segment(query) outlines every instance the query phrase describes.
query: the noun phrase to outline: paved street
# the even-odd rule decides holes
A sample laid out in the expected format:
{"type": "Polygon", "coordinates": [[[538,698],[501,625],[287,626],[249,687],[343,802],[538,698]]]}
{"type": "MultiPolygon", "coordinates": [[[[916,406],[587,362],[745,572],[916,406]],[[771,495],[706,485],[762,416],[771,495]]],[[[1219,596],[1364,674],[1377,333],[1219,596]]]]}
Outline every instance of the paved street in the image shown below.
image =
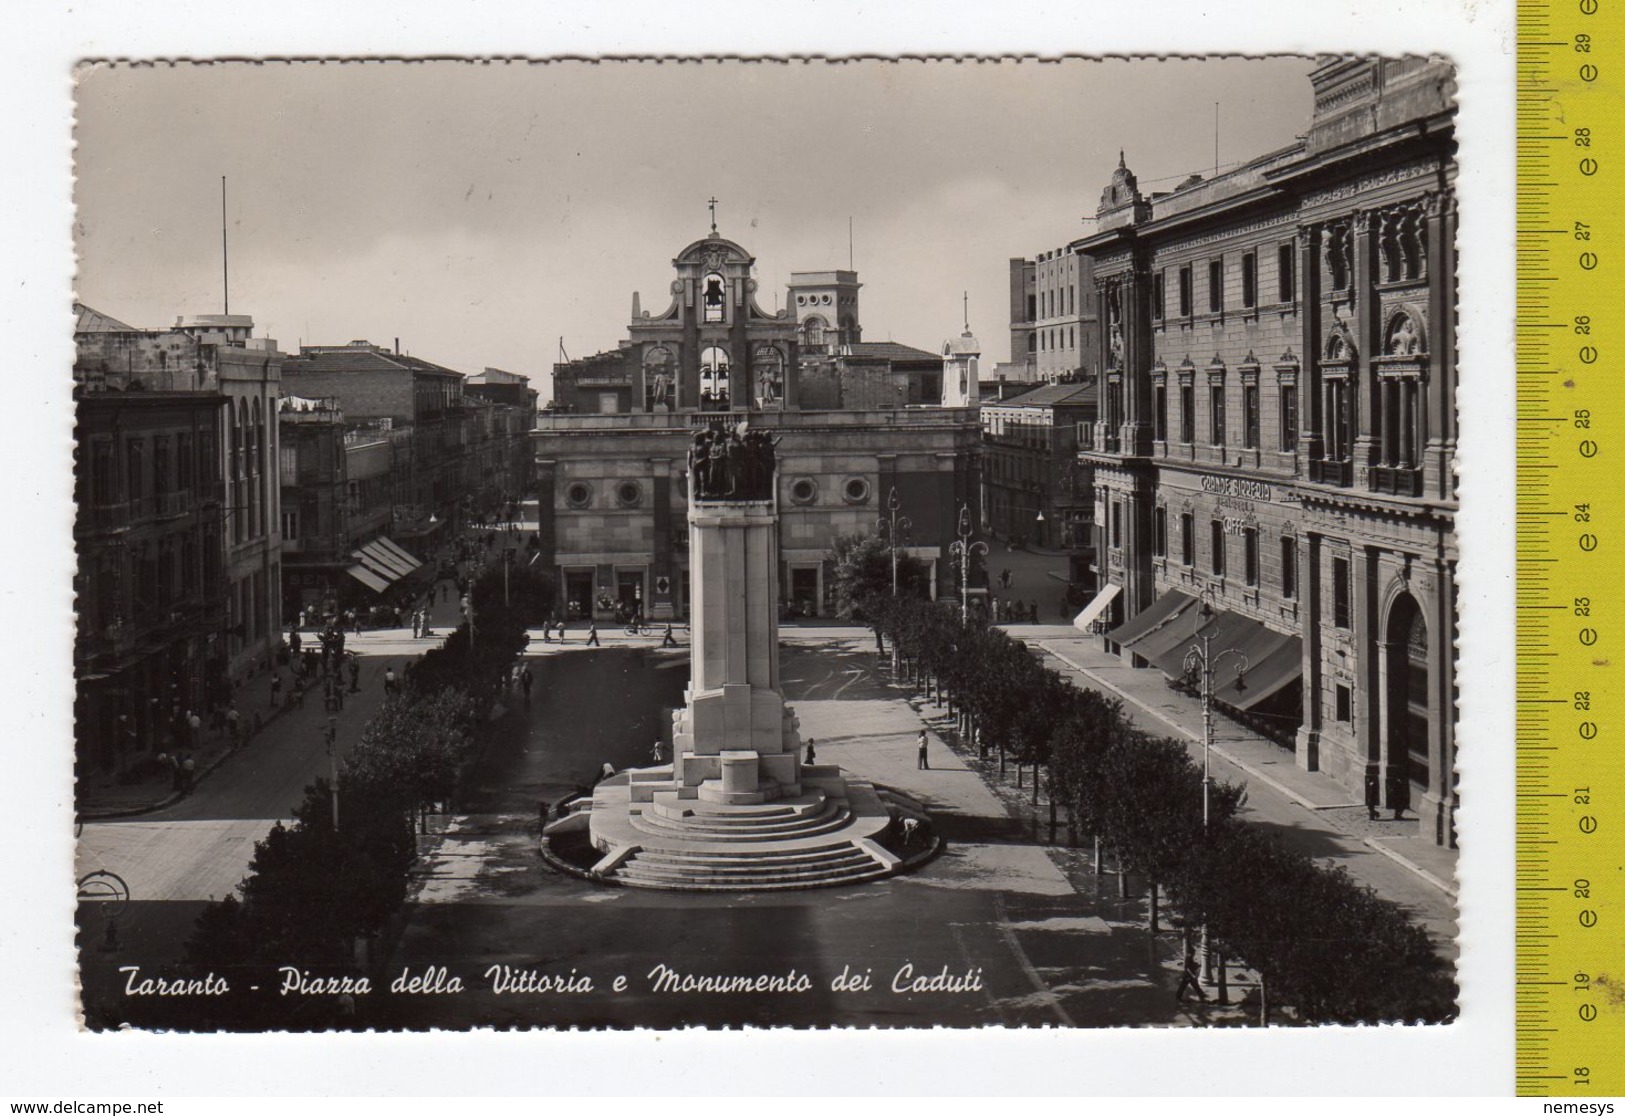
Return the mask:
{"type": "Polygon", "coordinates": [[[856,887],[767,894],[683,894],[607,888],[557,874],[539,861],[535,836],[535,798],[555,799],[608,763],[645,763],[659,715],[678,699],[688,671],[680,652],[554,650],[537,663],[537,701],[527,717],[517,710],[509,734],[491,748],[464,804],[469,807],[420,867],[421,890],[390,972],[444,965],[471,988],[461,997],[373,997],[377,1021],[415,1026],[560,1024],[673,1026],[682,1024],[1087,1025],[1174,1023],[1184,1018],[1171,999],[1173,937],[1148,938],[1138,900],[1124,901],[1067,870],[1074,853],[1042,847],[979,778],[938,739],[930,772],[916,769],[914,739],[922,722],[901,691],[876,674],[866,635],[825,629],[812,649],[788,630],[782,678],[805,735],[816,739],[820,759],[916,796],[927,805],[949,845],[945,855],[911,875],[856,887]],[[683,995],[653,990],[650,975],[661,965],[692,976],[808,974],[813,986],[803,993],[683,995]],[[501,966],[554,978],[591,977],[595,991],[542,995],[493,992],[487,970],[501,966]],[[905,965],[912,976],[964,978],[967,986],[955,991],[895,992],[891,985],[905,965]],[[830,986],[844,971],[870,977],[867,990],[836,990],[830,986]],[[605,671],[622,683],[613,709],[600,702],[605,671]],[[629,978],[620,994],[608,987],[617,974],[629,978]]]}
{"type": "MultiPolygon", "coordinates": [[[[934,734],[931,771],[916,770],[913,742],[921,724],[946,734],[946,713],[877,674],[872,634],[861,628],[812,623],[783,627],[785,691],[822,759],[920,798],[949,842],[947,854],[912,875],[861,887],[761,895],[693,895],[604,888],[556,874],[536,856],[535,809],[589,785],[604,761],[618,768],[644,764],[687,680],[687,648],[660,650],[660,634],[634,636],[606,627],[601,649],[587,648],[578,630],[565,645],[532,640],[533,705],[515,699],[467,784],[450,828],[418,868],[420,892],[393,958],[394,969],[447,965],[477,991],[455,998],[373,996],[378,1022],[411,1026],[546,1024],[662,1025],[755,1023],[1138,1024],[1190,1021],[1170,996],[1176,938],[1145,933],[1143,896],[1118,900],[1115,877],[1094,877],[1083,853],[1039,840],[1046,811],[985,767],[982,776],[934,734]],[[661,963],[694,975],[784,974],[790,966],[815,978],[810,992],[699,999],[650,990],[650,973],[661,963]],[[621,994],[520,995],[489,990],[492,965],[556,976],[588,975],[599,988],[620,974],[630,981],[621,994]],[[978,975],[975,992],[897,994],[885,988],[906,963],[915,975],[978,975]],[[849,966],[872,975],[869,990],[833,992],[829,983],[849,966]]],[[[102,952],[101,907],[83,911],[87,1005],[116,994],[119,964],[159,965],[177,959],[201,905],[230,891],[245,872],[255,841],[299,800],[310,778],[327,770],[320,702],[287,712],[203,779],[193,795],[153,813],[85,824],[78,852],[78,872],[107,868],[128,880],[134,900],[119,924],[119,949],[102,952]]],[[[1215,776],[1248,784],[1247,817],[1317,858],[1339,864],[1415,912],[1447,952],[1454,951],[1455,899],[1443,886],[1449,872],[1394,832],[1363,834],[1349,818],[1354,806],[1326,777],[1296,771],[1286,751],[1221,720],[1215,776]]],[[[1126,694],[1152,726],[1191,738],[1200,710],[1145,671],[1132,671],[1062,625],[1017,625],[1011,633],[1042,649],[1078,684],[1126,694]]],[[[341,749],[356,737],[380,698],[382,669],[428,646],[405,632],[378,631],[351,638],[363,664],[362,687],[340,714],[341,749]]],[[[437,605],[436,624],[449,631],[456,602],[437,605]]]]}

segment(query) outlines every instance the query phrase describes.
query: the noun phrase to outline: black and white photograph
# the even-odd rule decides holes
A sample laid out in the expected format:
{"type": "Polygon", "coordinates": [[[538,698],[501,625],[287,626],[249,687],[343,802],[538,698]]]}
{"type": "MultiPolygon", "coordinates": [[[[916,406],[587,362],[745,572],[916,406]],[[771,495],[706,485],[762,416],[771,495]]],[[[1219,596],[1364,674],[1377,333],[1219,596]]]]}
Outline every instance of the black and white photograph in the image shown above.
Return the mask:
{"type": "Polygon", "coordinates": [[[1194,58],[653,58],[400,62],[86,62],[75,70],[73,817],[79,1012],[87,1029],[257,1033],[494,1028],[1255,1028],[1450,1021],[1458,1015],[1456,449],[1456,67],[1438,54],[1194,58]]]}
{"type": "Polygon", "coordinates": [[[680,1028],[1245,1028],[1448,1023],[1457,1018],[1457,272],[1457,67],[1444,54],[1356,52],[1205,57],[86,61],[74,71],[73,817],[78,1009],[88,1031],[276,1032],[680,1028]]]}

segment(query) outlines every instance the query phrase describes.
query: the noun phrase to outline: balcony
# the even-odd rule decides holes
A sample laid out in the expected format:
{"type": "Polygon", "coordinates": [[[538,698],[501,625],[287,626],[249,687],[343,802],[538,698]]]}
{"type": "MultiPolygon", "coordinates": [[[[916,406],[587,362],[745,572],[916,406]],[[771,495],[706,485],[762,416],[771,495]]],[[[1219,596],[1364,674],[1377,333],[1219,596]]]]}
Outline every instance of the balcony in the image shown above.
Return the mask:
{"type": "Polygon", "coordinates": [[[1374,466],[1370,469],[1369,482],[1371,490],[1378,493],[1409,497],[1420,497],[1423,493],[1422,469],[1405,466],[1374,466]]]}
{"type": "Polygon", "coordinates": [[[1313,483],[1342,487],[1349,487],[1352,483],[1353,466],[1351,461],[1345,460],[1311,459],[1308,463],[1308,479],[1313,483]]]}

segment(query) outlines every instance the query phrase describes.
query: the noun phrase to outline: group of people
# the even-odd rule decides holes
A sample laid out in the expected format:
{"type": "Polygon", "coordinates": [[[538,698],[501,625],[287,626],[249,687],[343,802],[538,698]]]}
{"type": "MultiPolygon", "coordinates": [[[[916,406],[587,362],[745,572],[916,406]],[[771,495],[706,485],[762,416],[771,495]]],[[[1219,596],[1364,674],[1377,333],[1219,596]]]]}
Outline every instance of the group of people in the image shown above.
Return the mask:
{"type": "Polygon", "coordinates": [[[719,421],[695,432],[688,456],[688,463],[696,498],[763,500],[771,498],[777,442],[763,431],[750,430],[744,421],[730,426],[719,421]]]}
{"type": "Polygon", "coordinates": [[[1012,599],[1008,601],[1002,601],[996,595],[989,599],[989,610],[993,623],[1006,622],[1016,623],[1021,622],[1033,623],[1038,621],[1039,617],[1037,602],[1031,600],[1024,602],[1019,599],[1012,599]]]}

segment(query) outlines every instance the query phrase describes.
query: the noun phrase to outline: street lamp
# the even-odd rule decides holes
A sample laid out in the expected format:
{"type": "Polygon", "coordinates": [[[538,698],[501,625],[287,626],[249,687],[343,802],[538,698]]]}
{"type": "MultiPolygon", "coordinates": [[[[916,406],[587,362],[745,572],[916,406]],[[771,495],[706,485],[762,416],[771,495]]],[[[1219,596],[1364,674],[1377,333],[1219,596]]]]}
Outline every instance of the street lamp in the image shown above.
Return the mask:
{"type": "Polygon", "coordinates": [[[970,542],[973,533],[968,505],[962,505],[957,530],[958,540],[950,544],[950,552],[957,557],[961,570],[962,612],[962,622],[968,622],[968,605],[969,571],[972,556],[977,553],[988,554],[987,544],[983,542],[970,542]]]}
{"type": "Polygon", "coordinates": [[[1041,507],[1036,514],[1035,523],[1036,543],[1041,547],[1044,543],[1042,530],[1045,519],[1041,507]]]}
{"type": "MultiPolygon", "coordinates": [[[[1235,656],[1239,661],[1236,685],[1238,693],[1245,690],[1245,673],[1249,665],[1247,655],[1234,647],[1214,652],[1211,645],[1220,634],[1219,630],[1207,631],[1207,627],[1213,620],[1215,613],[1208,599],[1208,591],[1204,591],[1199,611],[1201,624],[1185,657],[1183,666],[1186,680],[1199,681],[1203,715],[1203,782],[1202,786],[1203,838],[1205,845],[1210,821],[1211,774],[1210,755],[1214,737],[1214,680],[1219,663],[1227,656],[1235,656]]],[[[1204,921],[1201,934],[1201,967],[1204,983],[1212,979],[1207,926],[1204,921]]]]}
{"type": "Polygon", "coordinates": [[[891,592],[893,597],[898,596],[898,547],[900,530],[905,536],[913,524],[907,516],[899,516],[900,503],[897,491],[894,485],[891,489],[886,502],[889,517],[882,517],[878,522],[878,529],[887,530],[891,562],[891,592]]]}

